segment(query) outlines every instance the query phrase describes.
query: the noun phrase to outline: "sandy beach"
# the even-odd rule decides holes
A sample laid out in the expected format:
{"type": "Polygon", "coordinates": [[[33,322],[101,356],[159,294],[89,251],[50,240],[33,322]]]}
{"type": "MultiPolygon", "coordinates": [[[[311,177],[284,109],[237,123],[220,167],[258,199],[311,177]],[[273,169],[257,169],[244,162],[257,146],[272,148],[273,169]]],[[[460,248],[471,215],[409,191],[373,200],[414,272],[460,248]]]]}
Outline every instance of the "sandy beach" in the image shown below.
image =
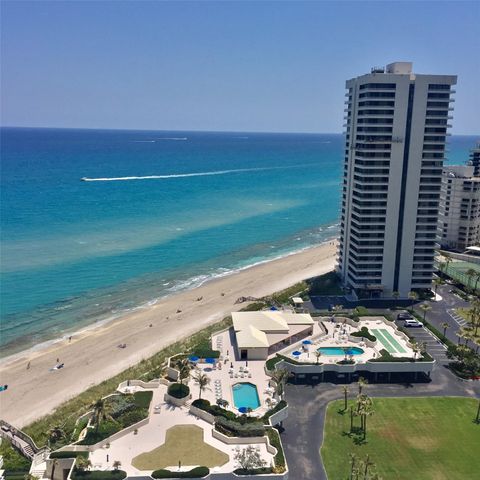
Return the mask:
{"type": "Polygon", "coordinates": [[[134,312],[114,321],[74,335],[71,341],[65,340],[38,350],[30,350],[2,360],[0,366],[0,384],[9,384],[9,389],[1,394],[1,417],[19,428],[48,413],[65,400],[135,364],[166,346],[245,306],[234,302],[241,296],[261,297],[283,289],[301,280],[325,273],[333,269],[335,261],[336,245],[332,242],[263,264],[257,265],[226,277],[210,281],[195,289],[171,296],[144,310],[134,312]],[[57,363],[57,359],[66,365],[62,370],[49,371],[57,363]],[[117,348],[124,343],[128,346],[124,349],[117,348]]]}

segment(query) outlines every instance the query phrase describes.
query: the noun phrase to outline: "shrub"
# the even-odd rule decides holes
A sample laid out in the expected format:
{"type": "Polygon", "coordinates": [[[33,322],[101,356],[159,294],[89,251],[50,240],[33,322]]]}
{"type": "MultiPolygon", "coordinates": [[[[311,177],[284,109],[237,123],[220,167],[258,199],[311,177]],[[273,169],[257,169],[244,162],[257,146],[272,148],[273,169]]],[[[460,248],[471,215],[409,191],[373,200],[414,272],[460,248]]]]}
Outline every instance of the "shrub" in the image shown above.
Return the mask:
{"type": "Polygon", "coordinates": [[[351,336],[365,338],[373,342],[374,342],[377,340],[375,336],[372,334],[370,332],[367,327],[362,327],[359,331],[352,333],[351,336]]]}
{"type": "Polygon", "coordinates": [[[178,383],[172,383],[168,388],[168,394],[173,397],[179,399],[184,398],[190,394],[190,390],[188,386],[178,383]]]}
{"type": "Polygon", "coordinates": [[[3,467],[7,472],[21,472],[26,471],[27,474],[30,468],[31,462],[18,452],[7,440],[3,439],[0,445],[0,456],[3,456],[3,467]]]}
{"type": "Polygon", "coordinates": [[[270,417],[287,406],[288,405],[286,401],[285,400],[281,400],[274,408],[266,412],[262,418],[264,424],[268,424],[269,422],[270,417]]]}
{"type": "Polygon", "coordinates": [[[219,416],[215,418],[215,428],[222,433],[228,436],[249,437],[263,436],[265,434],[265,430],[264,425],[254,418],[250,417],[254,420],[244,424],[242,424],[236,421],[227,419],[219,416]]]}
{"type": "Polygon", "coordinates": [[[202,478],[206,476],[210,473],[209,468],[202,466],[198,466],[200,467],[196,467],[189,471],[174,472],[167,470],[163,469],[157,470],[152,472],[151,476],[154,478],[202,478]]]}
{"type": "Polygon", "coordinates": [[[369,316],[370,314],[369,310],[365,307],[361,306],[357,306],[355,309],[354,315],[359,316],[369,316]]]}
{"type": "Polygon", "coordinates": [[[254,417],[241,416],[237,416],[234,412],[227,410],[217,405],[211,405],[208,400],[201,399],[197,399],[192,402],[192,406],[194,406],[211,414],[216,417],[222,417],[229,420],[236,421],[242,424],[249,422],[255,421],[254,417]]]}
{"type": "Polygon", "coordinates": [[[88,458],[90,452],[86,451],[57,451],[50,453],[50,454],[49,458],[53,459],[58,458],[56,459],[67,458],[75,458],[79,456],[84,456],[88,458]]]}
{"type": "Polygon", "coordinates": [[[104,421],[99,425],[98,430],[94,428],[89,429],[85,437],[82,441],[76,443],[79,445],[92,445],[97,443],[107,438],[116,433],[122,429],[122,425],[118,422],[114,420],[110,420],[108,421],[104,421]]]}
{"type": "Polygon", "coordinates": [[[267,307],[267,304],[264,302],[254,302],[241,309],[241,311],[258,311],[263,309],[267,307]]]}
{"type": "Polygon", "coordinates": [[[239,475],[254,475],[269,474],[273,473],[273,471],[271,467],[261,467],[263,468],[247,469],[243,469],[239,468],[233,471],[234,474],[239,475]]]}
{"type": "Polygon", "coordinates": [[[282,358],[278,356],[274,357],[273,357],[267,360],[265,364],[267,369],[267,370],[271,371],[274,370],[276,364],[282,360],[282,358]]]}
{"type": "Polygon", "coordinates": [[[284,304],[289,303],[292,296],[302,296],[302,294],[307,292],[308,286],[306,282],[302,281],[288,288],[276,293],[272,294],[271,298],[276,302],[280,304],[284,304]]]}
{"type": "Polygon", "coordinates": [[[74,468],[72,472],[71,479],[74,480],[122,480],[127,477],[127,473],[125,471],[121,470],[104,471],[96,470],[83,471],[76,468],[74,468]]]}
{"type": "Polygon", "coordinates": [[[268,428],[266,431],[269,441],[272,446],[276,448],[277,452],[274,458],[275,468],[275,473],[283,473],[286,469],[286,463],[284,454],[280,439],[279,433],[277,429],[273,428],[268,428]]]}

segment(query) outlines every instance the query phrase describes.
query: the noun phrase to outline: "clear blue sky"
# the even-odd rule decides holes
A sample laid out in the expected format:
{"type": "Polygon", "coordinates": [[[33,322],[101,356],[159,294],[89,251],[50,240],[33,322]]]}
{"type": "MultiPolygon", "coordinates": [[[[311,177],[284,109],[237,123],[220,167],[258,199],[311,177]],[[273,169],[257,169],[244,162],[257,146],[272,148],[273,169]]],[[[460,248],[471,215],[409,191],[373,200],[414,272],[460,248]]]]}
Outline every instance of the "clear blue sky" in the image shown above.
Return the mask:
{"type": "Polygon", "coordinates": [[[453,134],[480,134],[480,1],[370,2],[99,2],[1,1],[2,50],[1,61],[2,125],[187,130],[275,131],[282,132],[341,132],[343,120],[344,84],[346,79],[369,71],[371,67],[397,61],[413,61],[416,73],[458,74],[453,134]]]}

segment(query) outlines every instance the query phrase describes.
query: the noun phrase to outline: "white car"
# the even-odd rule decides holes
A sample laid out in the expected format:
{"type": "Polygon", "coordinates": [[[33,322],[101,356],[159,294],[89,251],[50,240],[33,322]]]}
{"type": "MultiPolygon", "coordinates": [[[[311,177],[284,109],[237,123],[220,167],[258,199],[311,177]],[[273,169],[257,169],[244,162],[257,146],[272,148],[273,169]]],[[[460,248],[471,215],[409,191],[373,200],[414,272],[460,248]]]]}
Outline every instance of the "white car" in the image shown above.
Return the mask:
{"type": "Polygon", "coordinates": [[[418,328],[423,326],[423,324],[419,321],[415,319],[406,319],[404,322],[404,327],[416,327],[418,328]]]}

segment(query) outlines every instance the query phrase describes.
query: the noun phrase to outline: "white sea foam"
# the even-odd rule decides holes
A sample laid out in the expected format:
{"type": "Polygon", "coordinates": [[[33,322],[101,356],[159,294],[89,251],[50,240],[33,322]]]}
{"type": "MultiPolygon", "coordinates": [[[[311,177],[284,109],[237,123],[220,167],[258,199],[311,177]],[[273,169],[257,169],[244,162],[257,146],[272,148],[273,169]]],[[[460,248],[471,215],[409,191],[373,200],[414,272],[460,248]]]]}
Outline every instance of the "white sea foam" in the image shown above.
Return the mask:
{"type": "Polygon", "coordinates": [[[134,143],[155,143],[155,140],[133,140],[134,143]]]}
{"type": "Polygon", "coordinates": [[[188,137],[162,137],[157,139],[158,140],[164,140],[181,141],[187,141],[188,139],[188,137]]]}
{"type": "Polygon", "coordinates": [[[311,164],[307,164],[305,165],[295,165],[272,167],[261,167],[237,169],[221,170],[215,171],[199,172],[163,175],[136,176],[116,177],[103,177],[95,178],[83,177],[82,180],[87,182],[126,181],[136,180],[165,179],[206,176],[223,175],[235,173],[261,171],[301,168],[313,165],[311,164]]]}

